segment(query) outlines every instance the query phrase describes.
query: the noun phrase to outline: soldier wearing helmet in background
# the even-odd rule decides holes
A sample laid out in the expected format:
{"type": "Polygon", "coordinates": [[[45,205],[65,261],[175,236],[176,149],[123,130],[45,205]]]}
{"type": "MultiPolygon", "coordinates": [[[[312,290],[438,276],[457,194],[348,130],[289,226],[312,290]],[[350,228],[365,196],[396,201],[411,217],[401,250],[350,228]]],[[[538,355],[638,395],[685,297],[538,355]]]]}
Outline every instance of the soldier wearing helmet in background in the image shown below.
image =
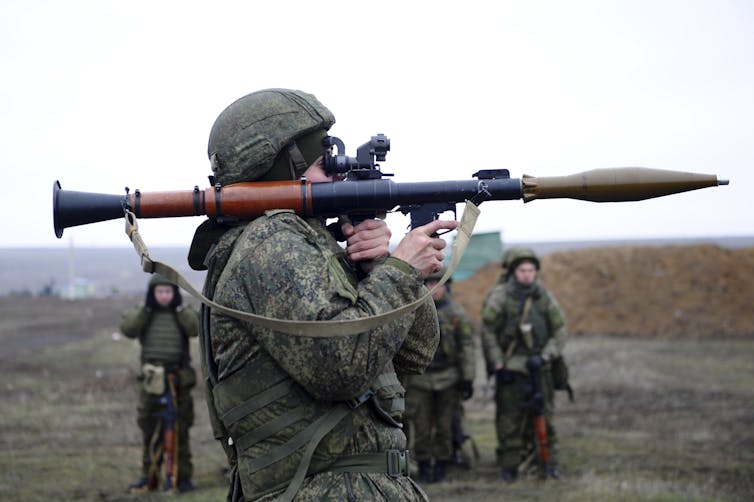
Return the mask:
{"type": "MultiPolygon", "coordinates": [[[[201,340],[209,410],[215,437],[221,441],[232,466],[229,500],[390,500],[425,500],[424,492],[409,478],[406,439],[401,427],[404,393],[399,378],[423,372],[433,357],[439,337],[436,310],[429,300],[414,311],[394,321],[352,336],[294,336],[230,317],[208,307],[203,307],[201,340]]],[[[439,229],[454,229],[454,221],[437,221],[409,232],[389,256],[389,230],[383,221],[370,218],[354,226],[344,221],[338,228],[346,247],[341,247],[322,219],[300,217],[289,210],[276,210],[248,222],[209,220],[198,228],[188,257],[194,268],[207,267],[204,294],[216,302],[235,309],[279,319],[296,320],[344,320],[365,318],[403,306],[427,294],[422,279],[442,267],[444,240],[433,236],[439,229]]],[[[306,179],[314,183],[337,181],[323,168],[323,140],[336,119],[312,94],[286,89],[266,89],[240,98],[219,114],[210,134],[208,152],[216,184],[223,186],[240,182],[306,179]]]]}
{"type": "MultiPolygon", "coordinates": [[[[412,454],[419,463],[418,482],[440,482],[446,480],[446,467],[452,461],[453,449],[452,420],[461,406],[461,401],[471,399],[473,392],[473,381],[476,369],[473,339],[473,329],[467,315],[461,307],[452,303],[449,287],[451,279],[434,291],[433,295],[440,326],[440,341],[431,363],[423,375],[411,375],[407,382],[407,407],[411,416],[412,454]]],[[[444,269],[425,278],[425,286],[432,291],[444,273],[444,269]]]]}
{"type": "Polygon", "coordinates": [[[140,376],[140,395],[138,409],[138,423],[143,435],[142,476],[129,489],[134,492],[156,489],[162,457],[163,425],[160,416],[166,405],[160,400],[165,394],[169,377],[174,382],[175,398],[175,421],[177,433],[177,473],[176,488],[180,492],[193,490],[191,453],[189,442],[189,428],[193,425],[194,417],[193,400],[189,390],[196,384],[196,375],[190,363],[189,338],[198,336],[199,320],[196,310],[181,307],[182,299],[178,287],[159,275],[153,275],[149,281],[145,303],[135,307],[123,315],[119,329],[125,336],[140,340],[142,372],[140,376]]]}
{"type": "Polygon", "coordinates": [[[499,283],[489,292],[482,311],[482,346],[489,374],[496,374],[496,423],[498,439],[498,461],[502,468],[502,479],[509,482],[516,480],[519,467],[532,446],[533,433],[529,413],[531,383],[527,361],[533,358],[540,364],[541,386],[547,435],[547,446],[550,458],[545,468],[550,477],[559,477],[557,466],[557,437],[553,422],[554,408],[554,390],[550,363],[561,356],[567,337],[565,317],[554,297],[539,282],[540,261],[533,251],[527,248],[512,248],[505,253],[503,266],[506,270],[499,283]]]}

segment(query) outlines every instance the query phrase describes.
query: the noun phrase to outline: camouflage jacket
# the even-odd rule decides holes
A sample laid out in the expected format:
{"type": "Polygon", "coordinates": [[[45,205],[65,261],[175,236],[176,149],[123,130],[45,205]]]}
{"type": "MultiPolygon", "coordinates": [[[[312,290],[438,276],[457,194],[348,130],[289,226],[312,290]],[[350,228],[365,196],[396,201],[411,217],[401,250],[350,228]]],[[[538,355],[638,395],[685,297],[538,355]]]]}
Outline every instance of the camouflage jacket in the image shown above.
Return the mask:
{"type": "MultiPolygon", "coordinates": [[[[222,442],[232,436],[240,479],[245,496],[274,496],[287,486],[303,455],[302,448],[288,452],[272,464],[260,466],[261,459],[285,450],[315,422],[344,402],[360,397],[378,382],[387,395],[378,395],[382,403],[402,401],[403,391],[396,376],[421,373],[431,361],[439,339],[436,311],[430,299],[414,312],[371,331],[348,337],[318,338],[283,334],[212,311],[209,320],[211,348],[211,357],[219,382],[209,399],[219,417],[232,415],[240,407],[237,393],[257,396],[284,384],[293,390],[229,425],[224,419],[225,432],[215,433],[222,442]],[[243,438],[284,420],[291,425],[244,446],[243,438]]],[[[209,269],[204,291],[218,303],[237,309],[275,318],[297,320],[328,320],[355,319],[386,312],[406,304],[427,293],[417,272],[405,262],[389,257],[358,283],[342,249],[319,220],[303,220],[289,211],[272,211],[248,224],[225,233],[206,259],[209,269]]],[[[320,440],[310,462],[309,473],[296,499],[348,498],[342,483],[324,487],[316,481],[333,477],[326,468],[341,456],[406,448],[403,430],[376,417],[374,406],[361,405],[353,410],[320,440]]],[[[387,494],[399,484],[401,493],[412,492],[418,500],[424,497],[407,478],[392,479],[384,474],[350,474],[358,486],[373,484],[387,494]]]]}
{"type": "Polygon", "coordinates": [[[562,354],[567,336],[565,317],[555,298],[537,281],[529,291],[532,301],[526,322],[533,327],[533,346],[529,347],[519,328],[521,322],[527,295],[521,293],[521,288],[516,286],[515,279],[512,278],[506,282],[498,283],[487,296],[482,312],[481,334],[483,351],[489,371],[499,363],[504,362],[507,369],[526,373],[525,363],[527,356],[537,354],[551,359],[562,354]],[[505,359],[507,352],[512,352],[510,358],[505,359]]]}
{"type": "Polygon", "coordinates": [[[440,328],[440,342],[432,362],[423,374],[409,377],[409,386],[424,390],[438,391],[443,390],[463,380],[473,381],[476,369],[476,363],[473,338],[474,334],[471,324],[463,308],[451,302],[450,295],[446,293],[441,300],[435,303],[437,310],[440,328]]]}

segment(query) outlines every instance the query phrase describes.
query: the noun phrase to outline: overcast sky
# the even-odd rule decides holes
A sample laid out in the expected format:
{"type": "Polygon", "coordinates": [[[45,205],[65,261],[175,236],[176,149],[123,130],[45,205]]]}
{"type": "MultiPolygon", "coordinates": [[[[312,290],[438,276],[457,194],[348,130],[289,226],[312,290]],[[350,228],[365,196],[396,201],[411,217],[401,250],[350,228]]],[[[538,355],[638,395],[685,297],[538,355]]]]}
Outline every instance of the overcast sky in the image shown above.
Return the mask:
{"type": "MultiPolygon", "coordinates": [[[[566,174],[599,167],[638,166],[717,174],[732,184],[638,203],[597,204],[579,201],[489,202],[482,205],[478,231],[501,230],[506,241],[754,235],[754,2],[743,0],[489,2],[217,1],[25,1],[0,4],[0,164],[2,168],[0,246],[100,246],[129,246],[121,220],[68,229],[60,241],[52,233],[52,182],[60,179],[63,189],[120,194],[126,186],[143,190],[183,190],[208,186],[207,135],[217,115],[232,101],[252,91],[269,87],[297,88],[315,94],[337,117],[331,133],[344,139],[350,155],[374,133],[388,134],[393,147],[382,167],[398,182],[468,178],[480,168],[508,168],[513,176],[566,174]]],[[[141,221],[142,236],[149,245],[187,245],[200,218],[141,221]]],[[[393,214],[387,218],[395,236],[403,234],[408,219],[393,214]]]]}

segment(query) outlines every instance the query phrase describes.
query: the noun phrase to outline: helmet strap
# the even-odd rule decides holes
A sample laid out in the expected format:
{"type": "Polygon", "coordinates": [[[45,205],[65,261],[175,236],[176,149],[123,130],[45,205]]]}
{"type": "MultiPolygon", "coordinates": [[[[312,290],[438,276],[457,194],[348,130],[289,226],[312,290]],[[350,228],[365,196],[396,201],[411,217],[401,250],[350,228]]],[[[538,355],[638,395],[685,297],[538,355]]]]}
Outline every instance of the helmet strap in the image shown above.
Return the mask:
{"type": "Polygon", "coordinates": [[[292,142],[285,148],[288,156],[291,179],[294,180],[298,179],[309,167],[303,155],[295,142],[292,142]]]}

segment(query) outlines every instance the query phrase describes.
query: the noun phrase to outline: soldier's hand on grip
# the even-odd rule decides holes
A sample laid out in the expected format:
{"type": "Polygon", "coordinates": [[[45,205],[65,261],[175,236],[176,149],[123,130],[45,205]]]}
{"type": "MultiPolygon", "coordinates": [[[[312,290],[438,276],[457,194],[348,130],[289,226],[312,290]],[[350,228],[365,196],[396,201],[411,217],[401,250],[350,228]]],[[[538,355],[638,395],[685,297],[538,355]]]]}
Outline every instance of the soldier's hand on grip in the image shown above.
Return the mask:
{"type": "Polygon", "coordinates": [[[405,236],[391,255],[408,263],[416,269],[423,278],[442,269],[445,254],[442,250],[446,247],[446,241],[435,235],[441,230],[454,230],[458,223],[453,220],[435,220],[423,226],[414,229],[405,236]]]}

